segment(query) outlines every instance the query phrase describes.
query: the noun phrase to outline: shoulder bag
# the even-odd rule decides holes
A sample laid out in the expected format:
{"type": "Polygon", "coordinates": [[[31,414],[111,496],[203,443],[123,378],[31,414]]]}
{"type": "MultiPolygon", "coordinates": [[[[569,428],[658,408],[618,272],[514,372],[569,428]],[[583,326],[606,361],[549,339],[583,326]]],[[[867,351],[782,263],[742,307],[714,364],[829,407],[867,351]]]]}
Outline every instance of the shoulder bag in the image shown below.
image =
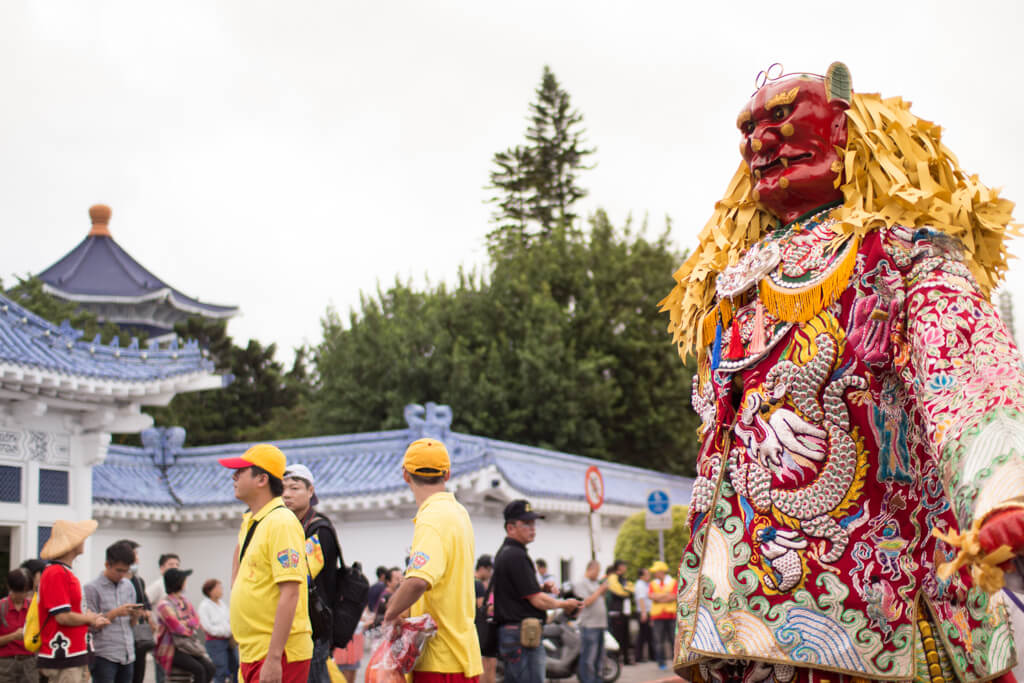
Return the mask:
{"type": "MultiPolygon", "coordinates": [[[[151,651],[155,646],[155,640],[153,631],[148,619],[139,615],[138,621],[131,626],[134,641],[135,649],[141,653],[151,651]]],[[[132,583],[138,595],[141,591],[138,577],[132,576],[132,583]]]]}

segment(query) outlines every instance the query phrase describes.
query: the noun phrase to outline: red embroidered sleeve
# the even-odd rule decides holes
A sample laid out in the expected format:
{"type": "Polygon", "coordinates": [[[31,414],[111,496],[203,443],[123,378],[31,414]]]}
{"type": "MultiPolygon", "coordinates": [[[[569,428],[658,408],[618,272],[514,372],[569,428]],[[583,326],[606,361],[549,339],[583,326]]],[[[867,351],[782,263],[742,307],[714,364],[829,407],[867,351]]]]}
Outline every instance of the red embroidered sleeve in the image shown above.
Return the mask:
{"type": "Polygon", "coordinates": [[[970,272],[958,257],[955,248],[926,230],[916,232],[904,257],[909,259],[905,313],[908,361],[902,368],[903,378],[916,399],[921,427],[942,469],[943,479],[962,529],[969,527],[972,521],[1006,502],[1024,497],[1024,378],[1020,354],[993,305],[982,296],[970,272]]]}

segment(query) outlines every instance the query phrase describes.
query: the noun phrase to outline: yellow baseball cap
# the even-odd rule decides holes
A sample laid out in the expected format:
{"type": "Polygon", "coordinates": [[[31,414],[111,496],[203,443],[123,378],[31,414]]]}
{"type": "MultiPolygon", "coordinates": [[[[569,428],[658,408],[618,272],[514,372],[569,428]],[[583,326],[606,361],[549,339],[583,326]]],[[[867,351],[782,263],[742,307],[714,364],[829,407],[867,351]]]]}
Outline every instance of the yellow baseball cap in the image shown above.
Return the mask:
{"type": "Polygon", "coordinates": [[[279,479],[283,479],[286,468],[286,457],[280,449],[270,444],[258,444],[249,448],[241,457],[223,458],[218,461],[222,466],[233,469],[239,469],[254,466],[258,466],[279,479]]]}
{"type": "Polygon", "coordinates": [[[426,477],[440,477],[450,470],[450,459],[445,445],[439,440],[428,438],[424,438],[415,441],[409,445],[404,455],[403,468],[410,473],[426,477]]]}
{"type": "Polygon", "coordinates": [[[668,572],[669,569],[667,564],[663,561],[655,561],[651,567],[649,571],[656,572],[661,571],[668,572]]]}

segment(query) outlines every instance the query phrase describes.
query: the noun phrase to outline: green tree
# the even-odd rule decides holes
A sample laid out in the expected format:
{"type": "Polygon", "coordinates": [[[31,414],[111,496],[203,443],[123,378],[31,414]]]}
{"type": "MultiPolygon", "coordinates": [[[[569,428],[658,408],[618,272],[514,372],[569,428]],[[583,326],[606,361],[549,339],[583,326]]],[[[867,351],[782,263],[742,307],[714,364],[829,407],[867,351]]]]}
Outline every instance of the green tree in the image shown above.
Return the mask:
{"type": "Polygon", "coordinates": [[[57,298],[44,290],[44,283],[39,278],[30,275],[23,278],[17,278],[19,283],[4,292],[5,296],[37,315],[55,324],[60,324],[66,319],[73,328],[81,330],[85,339],[92,339],[99,333],[102,343],[108,344],[117,336],[133,335],[145,341],[145,333],[122,330],[116,324],[100,322],[95,314],[78,308],[76,303],[57,298]]]}
{"type": "Polygon", "coordinates": [[[572,205],[588,193],[576,183],[578,171],[588,168],[583,165],[584,158],[596,150],[583,148],[582,132],[579,128],[583,116],[572,108],[568,92],[561,87],[551,69],[545,65],[540,85],[535,92],[536,100],[530,105],[532,122],[525,137],[532,147],[534,162],[536,193],[533,204],[533,216],[547,232],[557,225],[570,225],[577,216],[571,210],[572,205]]]}
{"type": "Polygon", "coordinates": [[[697,418],[689,408],[690,372],[681,364],[664,330],[665,326],[656,304],[681,256],[670,248],[667,231],[653,241],[628,226],[616,230],[602,211],[592,217],[589,234],[559,225],[543,240],[512,249],[493,262],[484,278],[462,273],[454,287],[436,286],[419,291],[401,281],[362,300],[345,322],[333,309],[322,320],[323,340],[311,354],[318,380],[310,405],[310,420],[317,434],[402,428],[402,409],[407,403],[440,402],[452,405],[456,430],[689,475],[695,462],[697,418]]]}
{"type": "Polygon", "coordinates": [[[226,330],[226,322],[192,318],[175,326],[176,334],[187,339],[197,339],[214,363],[216,372],[232,375],[232,381],[225,388],[179,394],[166,407],[146,408],[158,425],[185,427],[189,446],[234,442],[251,439],[286,438],[308,435],[308,422],[303,419],[308,388],[303,352],[298,352],[292,370],[286,374],[281,363],[274,359],[276,348],[274,344],[265,347],[256,340],[249,340],[245,346],[236,346],[226,330]]]}
{"type": "MultiPolygon", "coordinates": [[[[659,557],[658,531],[648,531],[645,527],[645,513],[639,512],[628,517],[621,527],[615,543],[614,557],[626,560],[629,564],[629,577],[635,579],[641,567],[650,567],[659,557]]],[[[688,506],[672,505],[673,528],[664,532],[665,561],[670,566],[670,574],[674,574],[674,569],[680,560],[690,537],[690,529],[688,523],[688,506]]]]}
{"type": "Polygon", "coordinates": [[[505,248],[511,248],[525,243],[529,235],[528,223],[531,217],[532,167],[531,151],[527,147],[520,145],[495,154],[493,161],[496,168],[490,172],[491,183],[487,188],[499,190],[499,194],[490,198],[490,202],[497,204],[497,208],[492,215],[492,220],[498,225],[489,235],[489,239],[505,248]]]}
{"type": "Polygon", "coordinates": [[[578,217],[573,211],[573,205],[588,193],[577,182],[579,172],[589,168],[583,161],[596,150],[586,148],[583,141],[582,116],[578,110],[572,108],[570,95],[560,84],[551,69],[545,65],[540,84],[535,91],[535,101],[530,104],[530,123],[526,132],[526,143],[497,153],[493,160],[495,168],[491,171],[489,188],[499,191],[490,201],[499,205],[493,217],[497,226],[490,236],[492,247],[500,250],[509,243],[516,244],[539,235],[547,235],[557,226],[570,226],[578,217]]]}

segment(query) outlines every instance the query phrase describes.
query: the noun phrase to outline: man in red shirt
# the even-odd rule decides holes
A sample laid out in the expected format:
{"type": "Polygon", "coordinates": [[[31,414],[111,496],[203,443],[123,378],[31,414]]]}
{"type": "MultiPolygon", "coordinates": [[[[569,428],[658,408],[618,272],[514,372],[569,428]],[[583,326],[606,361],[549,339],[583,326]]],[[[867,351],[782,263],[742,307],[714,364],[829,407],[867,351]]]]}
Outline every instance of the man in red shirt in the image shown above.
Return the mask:
{"type": "Polygon", "coordinates": [[[31,596],[31,583],[27,572],[21,569],[14,569],[7,576],[9,595],[0,601],[0,683],[17,683],[37,680],[35,655],[26,649],[23,642],[23,631],[31,596]]]}
{"type": "Polygon", "coordinates": [[[88,634],[89,627],[102,628],[110,623],[105,617],[85,609],[81,584],[70,568],[74,559],[84,552],[84,541],[98,528],[95,520],[74,521],[58,520],[53,525],[50,537],[40,552],[41,558],[50,562],[43,572],[39,587],[40,648],[38,652],[38,669],[52,683],[87,683],[90,679],[89,669],[90,645],[88,634]]]}

